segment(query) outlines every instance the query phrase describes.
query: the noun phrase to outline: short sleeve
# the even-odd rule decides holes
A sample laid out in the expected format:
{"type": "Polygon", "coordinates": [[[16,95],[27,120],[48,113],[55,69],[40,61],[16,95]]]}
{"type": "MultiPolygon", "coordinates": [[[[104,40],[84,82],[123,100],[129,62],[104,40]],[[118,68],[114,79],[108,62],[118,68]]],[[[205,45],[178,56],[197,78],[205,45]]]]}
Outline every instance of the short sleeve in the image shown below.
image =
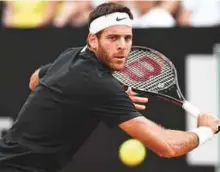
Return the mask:
{"type": "Polygon", "coordinates": [[[51,63],[47,64],[43,66],[40,67],[39,76],[39,78],[42,78],[46,73],[51,66],[51,63]]]}
{"type": "Polygon", "coordinates": [[[134,106],[127,94],[121,87],[109,83],[108,88],[100,88],[100,92],[99,92],[96,100],[93,104],[93,114],[100,119],[106,124],[110,127],[113,127],[120,124],[121,123],[136,117],[141,116],[143,115],[137,111],[134,106]]]}

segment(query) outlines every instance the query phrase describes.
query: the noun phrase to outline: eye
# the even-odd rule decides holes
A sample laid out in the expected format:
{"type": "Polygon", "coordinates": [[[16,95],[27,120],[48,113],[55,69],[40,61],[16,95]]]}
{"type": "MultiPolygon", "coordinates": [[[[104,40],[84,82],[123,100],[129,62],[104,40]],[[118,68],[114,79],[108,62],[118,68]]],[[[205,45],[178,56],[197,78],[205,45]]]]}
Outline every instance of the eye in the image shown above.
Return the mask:
{"type": "Polygon", "coordinates": [[[109,39],[114,41],[115,40],[118,38],[115,36],[109,36],[109,39]]]}
{"type": "Polygon", "coordinates": [[[126,36],[125,38],[126,42],[128,42],[132,40],[132,37],[130,36],[126,36]]]}

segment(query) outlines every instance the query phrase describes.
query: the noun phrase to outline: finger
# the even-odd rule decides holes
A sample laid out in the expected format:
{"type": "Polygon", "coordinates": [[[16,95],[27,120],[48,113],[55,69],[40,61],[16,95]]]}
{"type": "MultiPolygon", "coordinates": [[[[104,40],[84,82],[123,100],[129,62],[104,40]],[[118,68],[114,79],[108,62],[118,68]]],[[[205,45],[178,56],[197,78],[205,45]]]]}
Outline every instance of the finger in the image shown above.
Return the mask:
{"type": "Polygon", "coordinates": [[[134,95],[132,96],[137,95],[137,93],[131,90],[133,89],[130,87],[128,87],[127,91],[126,91],[128,95],[132,95],[130,96],[134,95]]]}
{"type": "Polygon", "coordinates": [[[145,110],[146,108],[146,106],[144,105],[142,105],[134,103],[135,108],[138,110],[145,110]]]}
{"type": "Polygon", "coordinates": [[[129,96],[129,98],[133,101],[131,102],[138,103],[147,103],[148,102],[148,98],[144,97],[133,96],[129,96]]]}

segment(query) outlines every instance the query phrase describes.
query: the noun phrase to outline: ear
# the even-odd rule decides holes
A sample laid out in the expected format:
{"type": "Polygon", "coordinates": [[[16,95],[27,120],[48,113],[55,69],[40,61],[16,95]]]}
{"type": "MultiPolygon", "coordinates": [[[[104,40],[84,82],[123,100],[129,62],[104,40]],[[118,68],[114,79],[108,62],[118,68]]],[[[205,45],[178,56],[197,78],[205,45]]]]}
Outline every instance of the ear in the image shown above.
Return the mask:
{"type": "Polygon", "coordinates": [[[91,47],[91,48],[96,49],[98,46],[98,39],[96,35],[95,34],[89,33],[88,38],[88,42],[91,47]]]}

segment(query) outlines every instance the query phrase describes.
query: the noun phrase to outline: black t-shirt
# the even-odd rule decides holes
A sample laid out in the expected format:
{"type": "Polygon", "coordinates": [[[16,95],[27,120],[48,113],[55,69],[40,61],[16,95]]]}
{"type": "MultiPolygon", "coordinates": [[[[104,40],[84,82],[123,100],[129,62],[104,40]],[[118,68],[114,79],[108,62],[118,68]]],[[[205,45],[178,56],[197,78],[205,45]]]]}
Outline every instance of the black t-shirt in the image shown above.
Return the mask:
{"type": "Polygon", "coordinates": [[[115,126],[125,121],[141,115],[135,108],[128,96],[124,91],[118,81],[114,79],[107,67],[98,61],[94,53],[88,49],[81,51],[82,48],[72,48],[63,52],[51,65],[44,76],[40,80],[40,82],[35,91],[30,94],[27,100],[24,104],[13,126],[0,143],[0,161],[8,164],[17,165],[25,167],[33,167],[37,169],[44,169],[48,171],[55,171],[61,168],[70,160],[72,156],[86,140],[101,120],[110,127],[115,126]]]}

